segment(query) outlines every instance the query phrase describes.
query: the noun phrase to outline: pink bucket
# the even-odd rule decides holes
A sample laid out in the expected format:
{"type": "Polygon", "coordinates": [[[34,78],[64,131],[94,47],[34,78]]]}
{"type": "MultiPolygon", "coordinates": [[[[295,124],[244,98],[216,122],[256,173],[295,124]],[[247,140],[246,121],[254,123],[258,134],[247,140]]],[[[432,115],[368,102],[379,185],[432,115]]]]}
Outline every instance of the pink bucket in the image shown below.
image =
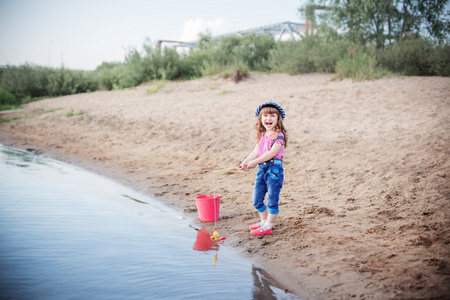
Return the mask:
{"type": "Polygon", "coordinates": [[[221,195],[198,195],[196,198],[196,202],[200,221],[211,222],[213,222],[219,220],[220,200],[221,195]]]}

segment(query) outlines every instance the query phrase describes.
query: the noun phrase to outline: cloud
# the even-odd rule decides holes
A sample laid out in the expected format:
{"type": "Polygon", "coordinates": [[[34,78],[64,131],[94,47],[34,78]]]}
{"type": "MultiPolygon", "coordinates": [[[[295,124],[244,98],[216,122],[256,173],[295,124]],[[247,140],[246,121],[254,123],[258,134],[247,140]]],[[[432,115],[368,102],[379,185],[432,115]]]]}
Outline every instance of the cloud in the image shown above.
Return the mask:
{"type": "Polygon", "coordinates": [[[223,19],[217,19],[213,21],[208,21],[201,18],[198,18],[194,20],[191,19],[184,22],[183,32],[179,40],[189,42],[198,40],[199,34],[209,32],[214,36],[223,33],[225,27],[225,23],[223,19]]]}

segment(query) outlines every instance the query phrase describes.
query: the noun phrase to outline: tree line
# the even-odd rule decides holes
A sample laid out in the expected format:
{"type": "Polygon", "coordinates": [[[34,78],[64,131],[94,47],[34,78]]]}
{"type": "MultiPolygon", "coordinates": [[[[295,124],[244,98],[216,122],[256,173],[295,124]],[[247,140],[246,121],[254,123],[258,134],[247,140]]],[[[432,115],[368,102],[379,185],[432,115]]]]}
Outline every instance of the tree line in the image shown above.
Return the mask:
{"type": "Polygon", "coordinates": [[[308,32],[302,33],[302,39],[297,41],[276,41],[272,36],[255,34],[214,38],[209,34],[200,35],[197,47],[189,53],[181,54],[174,49],[166,47],[161,50],[149,40],[144,43],[141,50],[132,49],[127,53],[123,62],[104,62],[93,71],[78,71],[62,68],[58,69],[27,64],[19,66],[7,66],[0,70],[0,109],[10,109],[34,99],[95,91],[101,89],[108,90],[132,87],[151,80],[188,80],[210,75],[240,78],[252,72],[284,73],[295,74],[318,72],[335,73],[335,78],[351,77],[355,80],[374,79],[393,74],[423,76],[450,76],[449,15],[445,15],[445,6],[449,1],[426,0],[422,1],[412,0],[397,1],[393,0],[370,1],[364,0],[346,0],[312,1],[298,10],[307,18],[308,32]]]}

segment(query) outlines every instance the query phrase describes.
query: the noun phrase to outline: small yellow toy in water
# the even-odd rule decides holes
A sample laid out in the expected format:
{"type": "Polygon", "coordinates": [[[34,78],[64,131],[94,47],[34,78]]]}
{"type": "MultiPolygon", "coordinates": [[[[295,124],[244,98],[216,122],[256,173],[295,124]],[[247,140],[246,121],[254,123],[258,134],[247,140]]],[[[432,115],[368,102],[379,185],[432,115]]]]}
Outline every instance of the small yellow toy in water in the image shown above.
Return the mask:
{"type": "Polygon", "coordinates": [[[215,230],[212,236],[211,235],[211,240],[218,240],[219,238],[219,233],[217,232],[217,228],[215,228],[215,230]]]}
{"type": "Polygon", "coordinates": [[[216,265],[218,260],[217,254],[213,257],[212,262],[213,260],[213,265],[216,265]]]}

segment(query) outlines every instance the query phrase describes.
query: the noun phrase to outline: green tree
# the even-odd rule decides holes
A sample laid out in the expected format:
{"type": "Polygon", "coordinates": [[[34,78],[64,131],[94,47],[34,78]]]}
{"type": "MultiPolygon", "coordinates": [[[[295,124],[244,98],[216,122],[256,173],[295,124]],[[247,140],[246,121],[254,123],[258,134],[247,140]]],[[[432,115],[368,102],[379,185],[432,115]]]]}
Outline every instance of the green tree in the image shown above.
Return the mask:
{"type": "Polygon", "coordinates": [[[435,39],[440,40],[448,38],[450,26],[449,16],[445,17],[445,7],[449,0],[379,0],[375,1],[369,0],[310,0],[309,4],[299,10],[311,20],[315,19],[315,15],[319,14],[320,20],[342,31],[350,40],[361,44],[365,44],[369,42],[374,42],[379,49],[395,40],[399,40],[409,36],[420,36],[427,35],[435,39]],[[324,11],[320,13],[317,11],[324,11]]]}

